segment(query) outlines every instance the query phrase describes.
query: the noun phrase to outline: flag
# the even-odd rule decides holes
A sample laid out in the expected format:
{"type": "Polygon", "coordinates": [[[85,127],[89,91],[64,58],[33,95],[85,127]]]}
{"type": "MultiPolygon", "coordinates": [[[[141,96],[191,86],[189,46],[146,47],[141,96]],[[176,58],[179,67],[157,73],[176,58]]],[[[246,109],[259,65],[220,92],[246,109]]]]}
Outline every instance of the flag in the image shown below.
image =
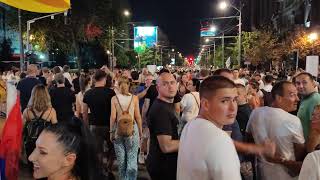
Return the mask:
{"type": "Polygon", "coordinates": [[[17,180],[19,172],[19,163],[22,141],[22,117],[20,107],[20,99],[18,95],[14,85],[12,82],[7,82],[8,96],[9,109],[7,110],[8,114],[7,119],[3,128],[2,135],[0,141],[0,180],[17,180]],[[14,103],[11,106],[10,103],[14,103]]]}
{"type": "Polygon", "coordinates": [[[0,2],[4,3],[10,6],[12,6],[16,8],[28,11],[42,13],[49,13],[62,12],[68,10],[70,7],[70,0],[0,0],[0,2]]]}
{"type": "Polygon", "coordinates": [[[231,62],[231,58],[229,56],[228,58],[225,64],[226,64],[226,68],[230,68],[231,62]]]}

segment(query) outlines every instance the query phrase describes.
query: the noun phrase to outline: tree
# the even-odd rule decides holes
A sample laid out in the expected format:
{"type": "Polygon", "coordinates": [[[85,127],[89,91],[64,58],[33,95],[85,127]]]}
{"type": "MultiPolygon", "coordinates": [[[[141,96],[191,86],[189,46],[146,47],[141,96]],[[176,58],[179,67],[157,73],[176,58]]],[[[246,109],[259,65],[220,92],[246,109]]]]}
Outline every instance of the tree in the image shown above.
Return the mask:
{"type": "Polygon", "coordinates": [[[1,43],[0,56],[0,60],[2,61],[6,61],[11,60],[13,52],[12,48],[11,47],[11,40],[9,39],[4,39],[1,43]]]}
{"type": "Polygon", "coordinates": [[[146,49],[143,53],[139,54],[140,61],[141,67],[145,67],[147,65],[156,64],[154,63],[159,62],[160,58],[160,56],[156,51],[154,48],[146,48],[146,49]]]}
{"type": "Polygon", "coordinates": [[[313,54],[319,54],[320,52],[320,40],[310,41],[310,39],[308,37],[309,34],[307,30],[304,28],[298,27],[300,28],[297,28],[293,31],[292,32],[287,34],[287,38],[283,41],[288,45],[285,47],[285,51],[287,55],[289,55],[295,51],[298,51],[299,59],[303,59],[307,56],[313,54]]]}
{"type": "Polygon", "coordinates": [[[244,55],[245,60],[250,61],[252,65],[257,65],[263,63],[269,63],[272,61],[280,61],[284,53],[283,48],[283,44],[278,42],[279,41],[278,37],[274,35],[271,31],[265,30],[257,30],[259,31],[249,32],[243,32],[242,37],[243,57],[244,55]]]}
{"type": "MultiPolygon", "coordinates": [[[[116,6],[116,0],[71,0],[72,7],[67,18],[66,18],[61,15],[55,16],[54,21],[49,18],[37,21],[33,23],[30,33],[34,35],[36,39],[32,43],[37,43],[40,47],[41,50],[47,50],[49,51],[55,48],[58,48],[66,54],[75,56],[78,62],[79,69],[83,61],[83,55],[85,55],[84,49],[89,49],[85,47],[90,44],[89,42],[98,38],[103,46],[104,49],[111,49],[111,26],[113,26],[116,34],[117,32],[127,27],[125,23],[119,6],[116,6]],[[43,35],[40,39],[46,43],[39,43],[37,32],[43,35]]],[[[26,21],[45,14],[33,13],[23,11],[22,13],[23,29],[26,29],[26,21]]],[[[10,25],[18,30],[17,18],[17,11],[15,11],[11,17],[10,25]]]]}

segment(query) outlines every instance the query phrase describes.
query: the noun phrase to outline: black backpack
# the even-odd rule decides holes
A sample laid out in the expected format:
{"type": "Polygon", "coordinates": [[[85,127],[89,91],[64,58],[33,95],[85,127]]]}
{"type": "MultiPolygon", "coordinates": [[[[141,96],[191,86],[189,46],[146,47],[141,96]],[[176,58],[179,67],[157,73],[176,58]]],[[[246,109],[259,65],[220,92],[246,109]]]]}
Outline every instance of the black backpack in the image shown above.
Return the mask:
{"type": "Polygon", "coordinates": [[[271,107],[273,100],[271,93],[272,92],[268,92],[263,89],[261,89],[262,93],[263,93],[264,105],[264,106],[268,106],[271,107]]]}
{"type": "Polygon", "coordinates": [[[47,111],[43,111],[39,117],[35,115],[37,114],[32,110],[34,109],[30,109],[34,117],[34,118],[29,121],[27,121],[25,125],[23,135],[24,133],[24,143],[27,145],[35,145],[35,143],[40,134],[45,128],[51,124],[51,123],[43,119],[44,112],[46,112],[47,111]]]}

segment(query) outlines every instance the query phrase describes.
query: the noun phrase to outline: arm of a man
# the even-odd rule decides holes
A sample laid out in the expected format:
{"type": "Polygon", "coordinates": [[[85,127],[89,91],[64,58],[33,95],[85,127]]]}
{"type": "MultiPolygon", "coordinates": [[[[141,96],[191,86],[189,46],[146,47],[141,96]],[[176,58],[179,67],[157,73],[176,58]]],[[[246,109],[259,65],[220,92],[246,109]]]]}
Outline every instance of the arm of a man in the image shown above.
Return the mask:
{"type": "Polygon", "coordinates": [[[172,140],[172,136],[168,135],[158,135],[157,138],[160,148],[163,153],[167,153],[178,152],[179,144],[179,140],[172,140]]]}
{"type": "Polygon", "coordinates": [[[142,118],[143,122],[145,122],[147,117],[147,113],[150,105],[150,99],[149,98],[145,98],[144,103],[142,109],[142,118]]]}
{"type": "Polygon", "coordinates": [[[83,103],[83,108],[82,106],[83,110],[83,114],[81,115],[83,115],[83,119],[86,124],[89,124],[88,109],[88,105],[85,103],[83,103]]]}

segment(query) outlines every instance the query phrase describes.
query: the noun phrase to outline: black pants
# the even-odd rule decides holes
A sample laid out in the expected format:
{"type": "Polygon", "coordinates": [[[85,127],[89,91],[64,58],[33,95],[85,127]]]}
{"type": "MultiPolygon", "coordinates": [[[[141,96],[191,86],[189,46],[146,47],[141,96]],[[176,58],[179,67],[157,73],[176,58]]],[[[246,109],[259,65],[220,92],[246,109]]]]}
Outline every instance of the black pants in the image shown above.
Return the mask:
{"type": "Polygon", "coordinates": [[[90,129],[93,134],[95,137],[97,142],[97,146],[100,160],[101,160],[101,164],[103,164],[103,159],[104,157],[107,158],[107,167],[106,167],[108,171],[111,171],[112,166],[115,159],[115,155],[113,143],[110,140],[110,135],[109,130],[110,128],[106,126],[100,126],[90,125],[90,129]]]}

